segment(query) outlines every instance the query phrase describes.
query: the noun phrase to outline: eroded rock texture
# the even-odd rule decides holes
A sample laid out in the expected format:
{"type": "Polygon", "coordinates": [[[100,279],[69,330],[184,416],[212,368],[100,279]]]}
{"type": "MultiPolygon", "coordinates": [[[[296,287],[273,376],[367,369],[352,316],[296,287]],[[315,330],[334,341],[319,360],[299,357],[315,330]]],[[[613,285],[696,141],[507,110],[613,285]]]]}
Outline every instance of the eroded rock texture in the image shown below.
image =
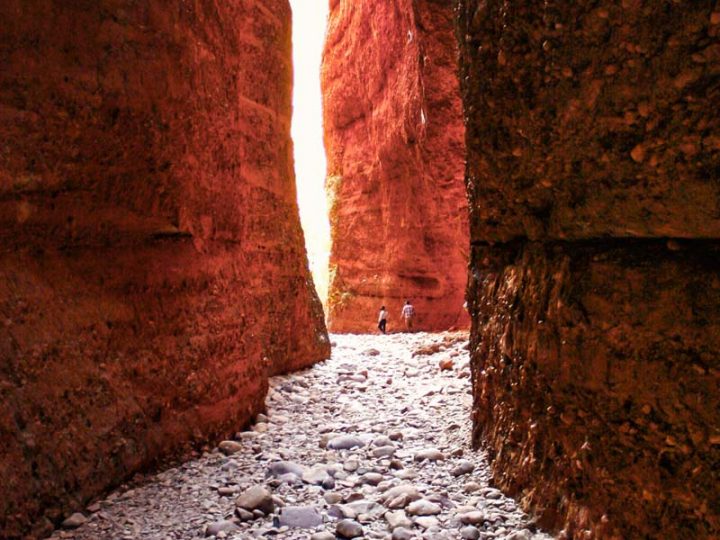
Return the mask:
{"type": "Polygon", "coordinates": [[[720,460],[720,344],[718,340],[720,320],[720,118],[716,112],[720,93],[720,10],[715,2],[513,2],[465,0],[459,4],[463,91],[467,120],[468,163],[467,180],[471,203],[471,278],[469,298],[472,320],[475,437],[493,453],[495,480],[540,514],[542,523],[575,538],[714,538],[720,534],[720,495],[717,465],[720,460]]]}
{"type": "Polygon", "coordinates": [[[328,190],[331,201],[332,246],[329,309],[330,327],[337,332],[373,330],[380,305],[385,304],[390,312],[389,328],[398,328],[401,304],[409,297],[416,306],[420,328],[442,329],[469,324],[463,307],[467,261],[467,224],[466,197],[463,187],[464,133],[456,69],[457,44],[454,36],[452,7],[446,2],[399,0],[385,2],[340,0],[331,2],[331,14],[323,66],[326,144],[328,155],[328,190]]]}
{"type": "Polygon", "coordinates": [[[106,487],[193,442],[227,434],[249,420],[262,406],[269,373],[303,367],[330,354],[321,311],[309,277],[297,212],[289,133],[291,84],[289,8],[285,0],[177,3],[24,1],[9,0],[0,5],[0,233],[0,478],[0,536],[12,539],[32,527],[38,533],[106,487]]]}

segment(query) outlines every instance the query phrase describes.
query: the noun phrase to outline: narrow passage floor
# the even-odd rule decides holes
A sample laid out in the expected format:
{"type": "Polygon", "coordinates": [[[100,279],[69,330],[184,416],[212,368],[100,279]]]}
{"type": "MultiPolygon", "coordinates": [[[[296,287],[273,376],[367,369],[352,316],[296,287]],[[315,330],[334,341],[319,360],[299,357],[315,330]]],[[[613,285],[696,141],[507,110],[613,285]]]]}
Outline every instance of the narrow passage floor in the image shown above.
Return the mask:
{"type": "Polygon", "coordinates": [[[333,335],[333,358],[307,371],[273,378],[267,401],[268,416],[261,416],[251,430],[241,433],[200,458],[150,478],[138,486],[119,491],[91,507],[85,517],[78,516],[52,537],[85,540],[156,540],[214,538],[239,539],[263,538],[328,540],[336,538],[545,540],[551,537],[536,528],[512,500],[488,485],[488,464],[484,455],[469,448],[471,398],[466,334],[424,334],[420,333],[379,336],[333,335]]]}

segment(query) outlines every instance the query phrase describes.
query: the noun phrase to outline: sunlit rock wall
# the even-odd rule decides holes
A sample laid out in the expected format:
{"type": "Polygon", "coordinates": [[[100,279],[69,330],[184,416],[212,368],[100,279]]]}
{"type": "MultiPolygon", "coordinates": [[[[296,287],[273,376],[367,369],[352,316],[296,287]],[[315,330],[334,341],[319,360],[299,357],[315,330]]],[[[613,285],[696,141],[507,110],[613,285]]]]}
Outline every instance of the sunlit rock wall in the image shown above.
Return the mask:
{"type": "Polygon", "coordinates": [[[549,526],[572,538],[716,538],[720,533],[720,384],[720,116],[716,113],[720,92],[720,9],[716,2],[571,1],[518,2],[463,0],[458,7],[468,151],[467,181],[471,202],[471,274],[469,301],[473,321],[472,342],[475,437],[492,452],[495,482],[515,494],[549,526]]]}
{"type": "Polygon", "coordinates": [[[0,4],[0,372],[0,538],[14,538],[31,529],[38,534],[106,488],[192,444],[235,432],[262,408],[269,373],[298,368],[328,356],[329,348],[320,305],[311,284],[297,212],[289,128],[291,87],[290,10],[285,0],[176,2],[8,0],[0,4]]]}
{"type": "Polygon", "coordinates": [[[463,305],[467,273],[468,244],[466,195],[463,187],[464,137],[457,71],[457,46],[454,34],[452,6],[446,2],[423,0],[360,1],[338,0],[332,2],[322,75],[328,171],[327,187],[330,199],[332,239],[330,262],[329,325],[335,331],[373,331],[379,308],[384,303],[390,311],[388,330],[399,328],[401,305],[409,298],[416,307],[419,327],[427,330],[466,326],[470,323],[463,305]]]}

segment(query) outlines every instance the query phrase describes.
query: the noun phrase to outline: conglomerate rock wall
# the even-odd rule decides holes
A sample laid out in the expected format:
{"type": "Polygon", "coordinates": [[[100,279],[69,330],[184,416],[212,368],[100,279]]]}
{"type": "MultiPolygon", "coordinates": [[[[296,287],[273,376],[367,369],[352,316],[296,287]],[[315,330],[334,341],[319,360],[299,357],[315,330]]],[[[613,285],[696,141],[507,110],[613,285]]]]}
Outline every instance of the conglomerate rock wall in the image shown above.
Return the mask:
{"type": "Polygon", "coordinates": [[[409,298],[416,307],[418,327],[431,331],[470,325],[464,306],[468,254],[467,203],[463,185],[464,135],[457,69],[457,43],[454,33],[454,16],[451,3],[431,0],[332,0],[322,75],[326,148],[328,156],[328,187],[332,236],[328,325],[337,332],[374,330],[379,307],[385,303],[390,313],[389,330],[399,328],[401,304],[409,298]]]}
{"type": "Polygon", "coordinates": [[[0,538],[14,538],[32,529],[38,535],[102,490],[160,459],[180,452],[190,444],[234,432],[262,408],[269,373],[304,367],[330,354],[321,308],[310,280],[296,205],[290,127],[292,73],[289,6],[285,0],[247,0],[184,2],[9,0],[0,3],[0,366],[0,538]]]}
{"type": "Polygon", "coordinates": [[[538,513],[544,525],[563,530],[563,536],[575,538],[717,538],[720,534],[720,197],[720,5],[714,1],[681,2],[628,0],[599,2],[464,0],[458,3],[462,90],[466,117],[468,159],[466,181],[470,197],[471,271],[468,299],[471,313],[475,436],[494,456],[494,480],[538,513]]]}

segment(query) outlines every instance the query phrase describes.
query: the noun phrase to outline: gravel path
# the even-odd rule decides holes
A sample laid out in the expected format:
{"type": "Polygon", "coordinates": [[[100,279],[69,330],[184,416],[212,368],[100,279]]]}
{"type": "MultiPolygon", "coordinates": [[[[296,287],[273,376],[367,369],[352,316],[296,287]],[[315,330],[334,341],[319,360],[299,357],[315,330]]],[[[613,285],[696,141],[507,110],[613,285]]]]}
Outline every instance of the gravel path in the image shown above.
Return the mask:
{"type": "Polygon", "coordinates": [[[241,433],[200,458],[154,476],[140,486],[115,493],[90,507],[84,515],[75,515],[51,538],[169,540],[214,537],[238,540],[265,537],[321,540],[339,538],[540,540],[552,538],[538,531],[512,500],[488,485],[488,465],[483,454],[469,449],[471,401],[466,334],[415,334],[376,336],[336,335],[332,358],[308,371],[273,378],[267,401],[268,417],[261,416],[251,431],[241,433]]]}

